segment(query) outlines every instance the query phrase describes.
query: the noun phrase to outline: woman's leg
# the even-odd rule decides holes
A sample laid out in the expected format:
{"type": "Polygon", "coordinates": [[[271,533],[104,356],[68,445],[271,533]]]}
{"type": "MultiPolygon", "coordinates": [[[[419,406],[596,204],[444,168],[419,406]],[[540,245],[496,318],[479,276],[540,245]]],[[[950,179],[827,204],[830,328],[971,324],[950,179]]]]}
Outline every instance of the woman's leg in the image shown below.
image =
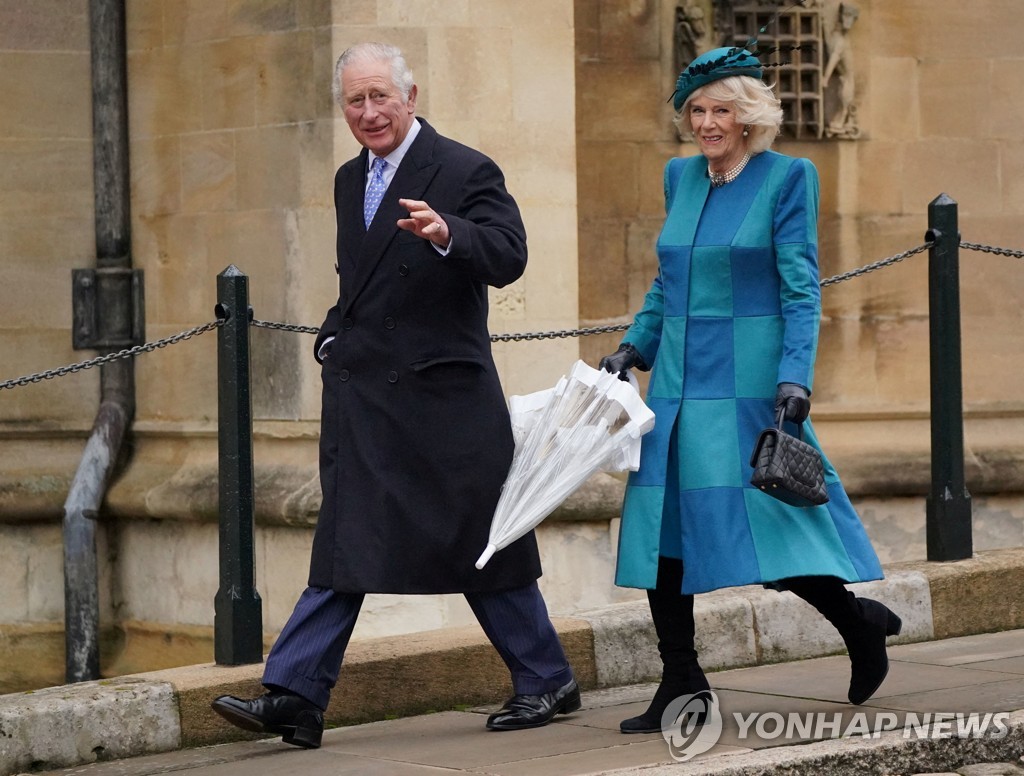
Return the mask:
{"type": "Polygon", "coordinates": [[[695,645],[694,596],[680,593],[682,582],[682,560],[660,556],[656,589],[647,592],[658,641],[658,648],[663,664],[662,680],[648,709],[641,715],[622,721],[619,729],[624,733],[641,733],[660,732],[663,712],[675,698],[709,689],[709,684],[699,664],[695,645]]]}
{"type": "Polygon", "coordinates": [[[900,618],[880,602],[871,599],[855,597],[838,577],[808,576],[781,580],[780,586],[791,591],[814,607],[838,630],[846,645],[851,662],[851,680],[848,695],[850,702],[856,705],[864,703],[876,692],[886,677],[889,665],[885,642],[887,636],[899,634],[902,624],[900,618]]]}

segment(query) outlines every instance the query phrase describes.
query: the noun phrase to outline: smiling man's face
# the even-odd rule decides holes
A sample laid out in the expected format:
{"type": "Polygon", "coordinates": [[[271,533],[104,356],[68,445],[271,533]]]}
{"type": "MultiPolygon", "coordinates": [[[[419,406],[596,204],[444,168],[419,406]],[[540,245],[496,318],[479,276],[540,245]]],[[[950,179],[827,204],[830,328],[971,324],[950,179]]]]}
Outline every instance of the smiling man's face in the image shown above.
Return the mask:
{"type": "Polygon", "coordinates": [[[384,157],[400,145],[405,138],[414,119],[417,88],[413,86],[407,100],[403,101],[401,93],[392,81],[390,62],[369,59],[350,62],[342,74],[342,104],[346,120],[354,137],[377,156],[384,157]]]}

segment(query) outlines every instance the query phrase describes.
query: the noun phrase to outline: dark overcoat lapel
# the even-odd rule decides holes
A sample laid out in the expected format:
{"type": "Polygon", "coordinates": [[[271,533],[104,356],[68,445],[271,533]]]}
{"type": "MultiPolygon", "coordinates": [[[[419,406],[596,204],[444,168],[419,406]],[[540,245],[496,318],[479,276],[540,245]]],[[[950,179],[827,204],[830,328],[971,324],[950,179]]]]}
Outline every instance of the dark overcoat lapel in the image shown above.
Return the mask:
{"type": "Polygon", "coordinates": [[[513,448],[506,404],[491,353],[487,326],[487,282],[505,283],[521,274],[526,260],[525,234],[517,208],[492,160],[440,135],[423,121],[421,130],[395,174],[367,231],[362,214],[367,159],[365,151],[339,169],[335,183],[338,235],[339,302],[328,313],[316,345],[333,336],[332,353],[324,363],[320,468],[323,499],[313,550],[309,584],[349,592],[432,593],[497,590],[526,585],[541,574],[533,533],[497,554],[481,572],[472,565],[485,546],[491,517],[511,460],[513,448]],[[424,199],[448,221],[454,240],[452,254],[442,258],[428,242],[396,227],[397,220],[407,215],[398,198],[424,199]]]}
{"type": "MultiPolygon", "coordinates": [[[[396,221],[407,216],[407,211],[399,205],[399,198],[422,199],[429,184],[439,169],[439,165],[429,161],[432,146],[431,137],[434,133],[422,128],[421,135],[427,135],[410,148],[380,203],[375,217],[361,241],[355,241],[354,250],[350,257],[354,265],[351,288],[347,297],[348,305],[354,303],[367,281],[376,270],[377,265],[399,232],[395,225],[396,221]]],[[[368,155],[365,149],[360,154],[356,165],[346,184],[346,191],[352,191],[352,196],[346,196],[346,221],[358,224],[362,217],[362,211],[368,155]]]]}

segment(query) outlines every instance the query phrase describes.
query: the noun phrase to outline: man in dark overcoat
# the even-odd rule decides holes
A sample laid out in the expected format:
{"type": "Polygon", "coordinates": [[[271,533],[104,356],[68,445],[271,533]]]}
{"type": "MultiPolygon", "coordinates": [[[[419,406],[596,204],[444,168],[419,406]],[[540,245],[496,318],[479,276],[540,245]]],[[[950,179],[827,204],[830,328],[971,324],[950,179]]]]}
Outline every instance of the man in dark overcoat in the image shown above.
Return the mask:
{"type": "Polygon", "coordinates": [[[515,695],[486,724],[492,730],[533,728],[580,708],[579,691],[536,583],[542,571],[533,532],[495,555],[481,571],[473,564],[487,543],[489,525],[514,451],[509,416],[491,351],[488,327],[488,286],[502,287],[521,277],[527,260],[525,229],[498,165],[479,152],[444,137],[415,114],[417,87],[399,49],[372,42],[351,47],[340,57],[335,71],[334,92],[362,152],[339,169],[335,181],[339,301],[329,310],[314,346],[323,381],[320,474],[323,499],[313,543],[309,584],[267,658],[263,682],[269,692],[251,701],[222,695],[212,705],[225,718],[244,729],[282,734],[286,742],[313,749],[321,743],[323,716],[365,593],[464,593],[481,626],[509,668],[515,695]]]}

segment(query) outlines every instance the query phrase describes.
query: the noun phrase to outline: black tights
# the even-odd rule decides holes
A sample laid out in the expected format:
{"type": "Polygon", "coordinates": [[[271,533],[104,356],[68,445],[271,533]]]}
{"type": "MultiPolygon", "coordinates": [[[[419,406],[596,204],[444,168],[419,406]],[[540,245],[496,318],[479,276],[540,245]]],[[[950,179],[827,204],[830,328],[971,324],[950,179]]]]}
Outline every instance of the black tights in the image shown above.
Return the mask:
{"type": "Polygon", "coordinates": [[[783,589],[789,590],[815,608],[844,635],[849,627],[855,630],[860,620],[860,613],[856,598],[845,586],[844,581],[832,576],[803,576],[781,580],[779,584],[783,589]]]}
{"type": "MultiPolygon", "coordinates": [[[[681,594],[683,567],[681,559],[659,556],[656,586],[654,590],[648,590],[648,597],[660,641],[667,642],[671,633],[671,641],[677,644],[676,651],[682,653],[679,657],[690,657],[694,635],[693,611],[693,596],[681,594]]],[[[784,579],[777,583],[779,587],[792,592],[815,608],[842,633],[851,627],[856,628],[860,620],[860,614],[856,599],[841,579],[831,576],[801,576],[784,579]]],[[[692,656],[697,657],[694,650],[692,656]]]]}

